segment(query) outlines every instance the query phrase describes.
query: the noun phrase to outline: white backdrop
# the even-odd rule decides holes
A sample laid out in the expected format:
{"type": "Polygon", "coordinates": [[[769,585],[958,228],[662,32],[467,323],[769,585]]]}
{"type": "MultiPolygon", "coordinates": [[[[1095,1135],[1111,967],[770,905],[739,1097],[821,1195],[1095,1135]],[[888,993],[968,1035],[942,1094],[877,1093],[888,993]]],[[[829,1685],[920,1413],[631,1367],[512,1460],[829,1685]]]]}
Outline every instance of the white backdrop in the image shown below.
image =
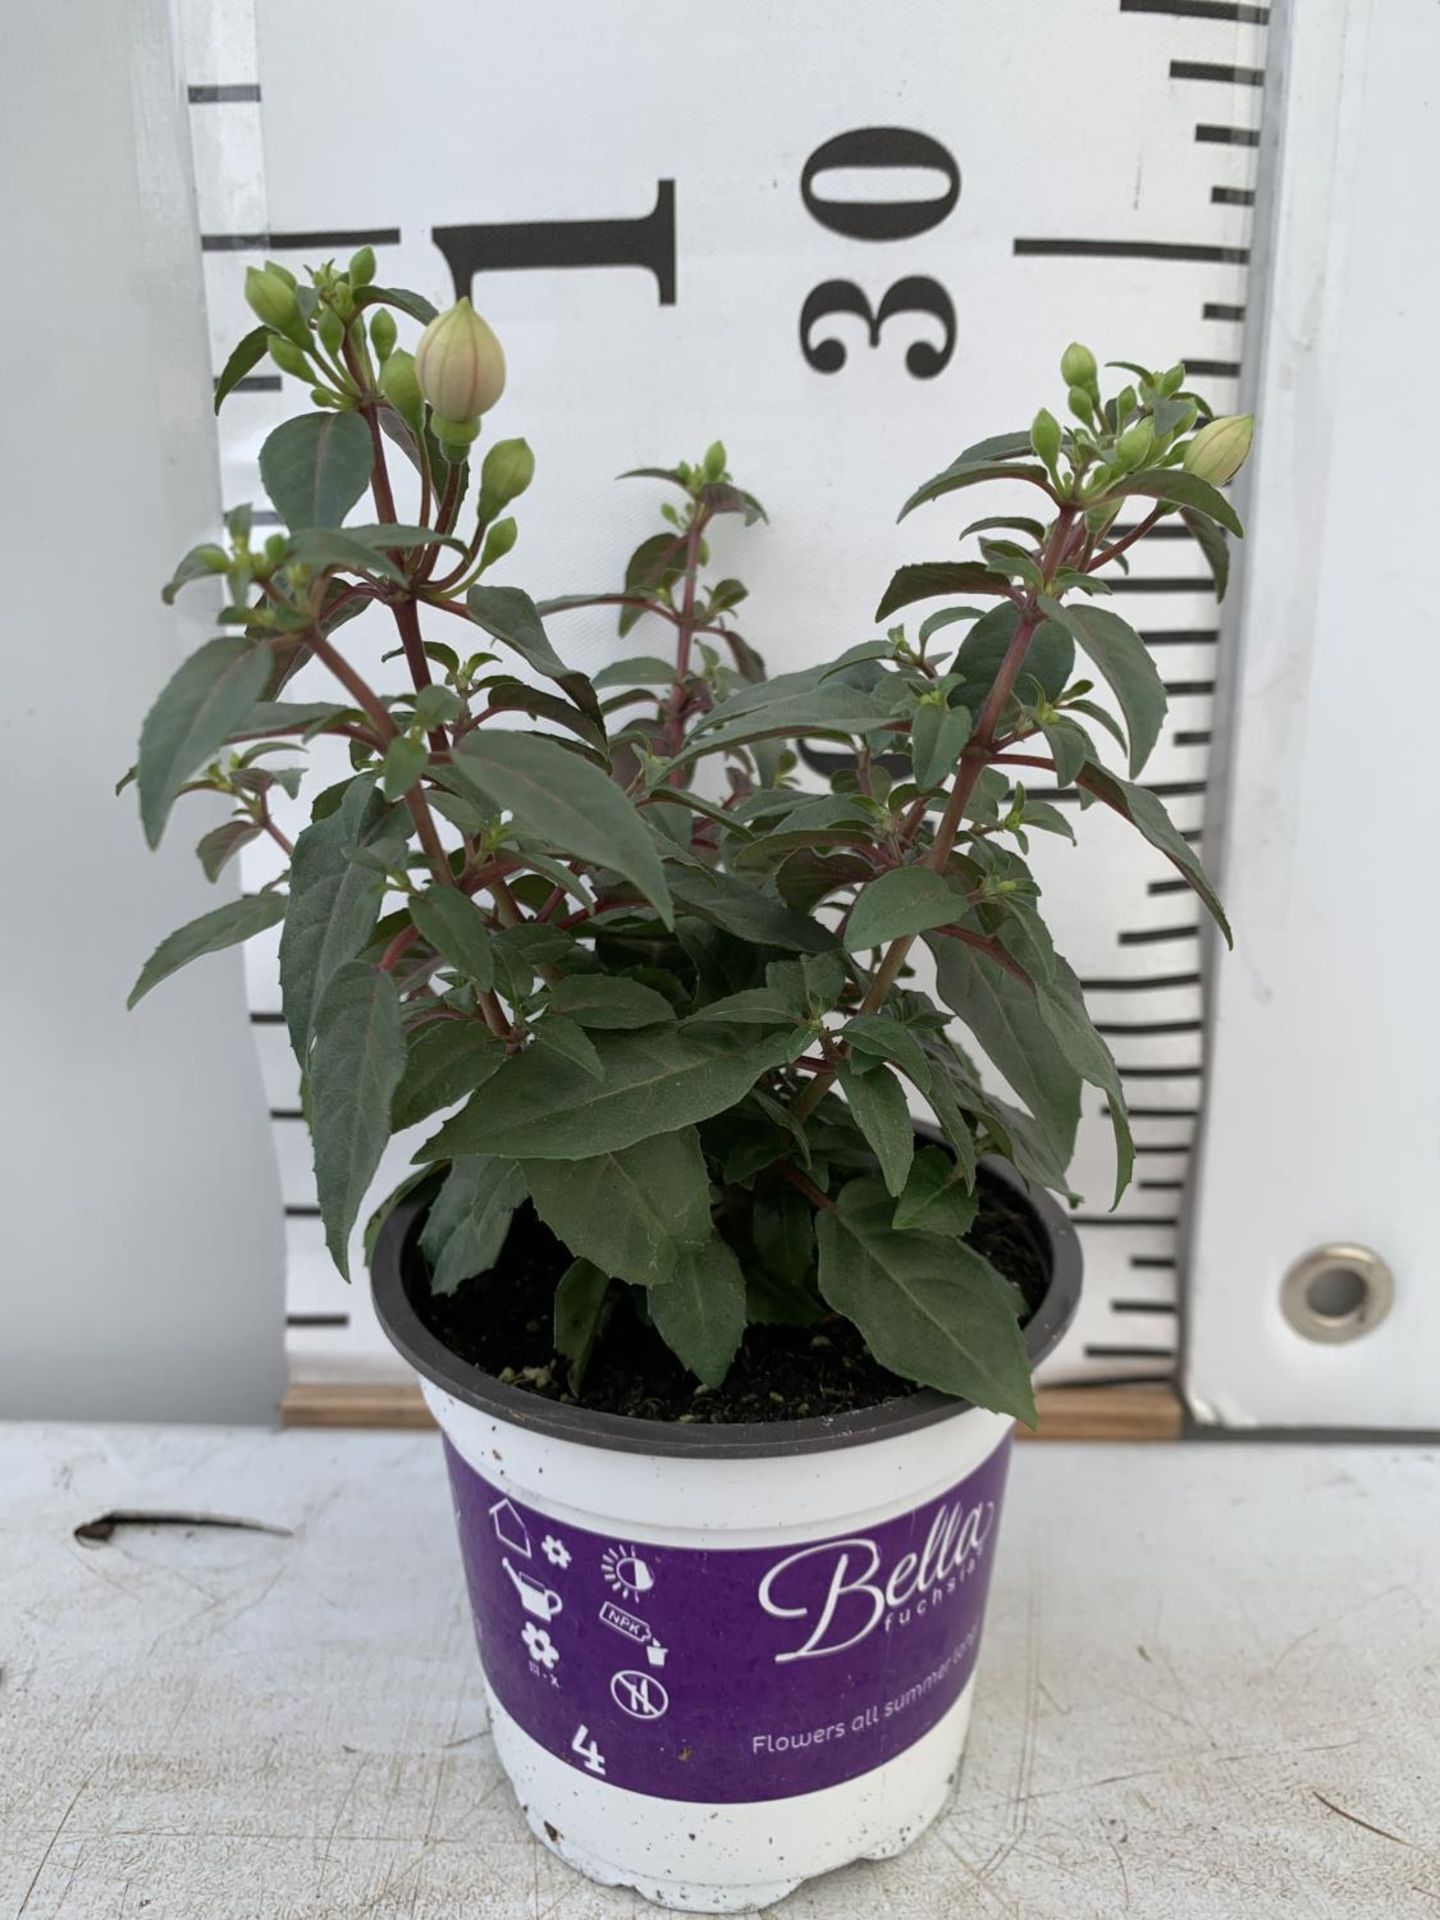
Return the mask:
{"type": "MultiPolygon", "coordinates": [[[[488,0],[354,0],[185,0],[185,33],[216,367],[250,319],[239,297],[244,267],[270,253],[294,267],[373,242],[382,279],[448,302],[458,291],[434,229],[501,228],[469,245],[553,260],[555,247],[650,263],[490,270],[463,286],[505,340],[512,376],[493,431],[528,436],[539,460],[516,551],[498,575],[543,596],[612,582],[656,507],[642,483],[613,484],[620,468],[695,456],[721,434],[736,472],[769,506],[773,527],[720,538],[717,559],[752,587],[743,628],[777,670],[872,633],[869,615],[895,564],[950,552],[958,522],[944,506],[893,526],[899,501],[971,439],[1026,423],[1040,400],[1059,406],[1058,352],[1076,334],[1106,357],[1188,361],[1219,410],[1235,405],[1266,10],[1197,0],[1086,0],[1017,10],[1012,0],[895,0],[881,9],[846,0],[741,1],[722,13],[681,15],[660,0],[499,7],[488,0]],[[943,200],[958,173],[954,206],[928,230],[893,239],[857,237],[853,218],[808,207],[800,186],[808,158],[840,135],[898,128],[936,144],[932,169],[830,168],[811,180],[812,203],[943,200]],[[932,311],[887,317],[874,347],[856,317],[820,318],[802,351],[800,314],[846,282],[874,305],[900,281],[932,311]],[[515,231],[515,224],[631,222],[608,233],[515,231]],[[843,343],[845,364],[828,373],[813,365],[826,338],[843,343]],[[941,370],[919,379],[905,361],[925,341],[941,370]]],[[[1105,1215],[1110,1129],[1092,1101],[1077,1163],[1089,1281],[1084,1312],[1050,1377],[1169,1374],[1175,1347],[1177,1218],[1199,1097],[1203,1038],[1197,913],[1168,866],[1110,821],[1086,816],[1083,848],[1043,847],[1038,864],[1061,945],[1094,991],[1093,1008],[1126,1073],[1141,1151],[1139,1180],[1115,1217],[1105,1215]]],[[[1146,633],[1172,694],[1170,725],[1146,777],[1197,837],[1204,811],[1218,622],[1197,553],[1186,539],[1149,545],[1120,608],[1146,633]]],[[[258,952],[249,973],[289,1212],[292,1313],[349,1323],[296,1332],[301,1366],[354,1373],[390,1365],[363,1303],[328,1269],[270,955],[258,952]]],[[[254,461],[264,434],[298,404],[254,383],[228,403],[222,426],[225,503],[259,496],[254,461]]],[[[560,650],[590,669],[623,652],[608,618],[585,613],[554,624],[560,650]]]]}

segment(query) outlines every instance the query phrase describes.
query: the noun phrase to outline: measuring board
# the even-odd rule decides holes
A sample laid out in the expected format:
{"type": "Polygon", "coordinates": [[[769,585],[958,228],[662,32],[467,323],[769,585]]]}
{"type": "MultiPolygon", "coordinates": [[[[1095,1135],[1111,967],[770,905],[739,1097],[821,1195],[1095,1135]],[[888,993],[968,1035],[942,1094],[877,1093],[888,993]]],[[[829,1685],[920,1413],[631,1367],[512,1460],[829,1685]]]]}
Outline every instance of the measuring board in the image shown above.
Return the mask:
{"type": "MultiPolygon", "coordinates": [[[[959,522],[943,505],[894,525],[898,503],[970,441],[1025,424],[1041,401],[1062,412],[1057,356],[1073,335],[1106,357],[1163,365],[1180,356],[1218,412],[1237,405],[1268,9],[1213,0],[896,0],[881,10],[844,0],[749,1],[686,25],[660,0],[589,9],[537,0],[518,10],[470,0],[355,1],[340,14],[316,0],[185,0],[184,42],[215,367],[249,325],[242,270],[269,255],[296,268],[372,244],[383,283],[414,287],[442,305],[468,292],[505,341],[511,376],[493,431],[527,436],[539,461],[514,554],[496,574],[542,597],[613,583],[657,503],[620,469],[693,457],[722,436],[738,479],[767,503],[771,527],[716,536],[716,563],[751,587],[742,628],[778,672],[872,635],[870,613],[896,565],[952,552],[959,522]]],[[[1170,1378],[1177,1334],[1177,1222],[1202,1091],[1204,1008],[1197,903],[1163,858],[1097,808],[1078,848],[1045,844],[1033,856],[1051,922],[1119,1061],[1136,1127],[1137,1181],[1110,1214],[1111,1131],[1090,1088],[1074,1172],[1088,1279],[1081,1314],[1046,1379],[1170,1378]]],[[[248,948],[249,983],[289,1216],[291,1344],[298,1377],[366,1379],[397,1371],[361,1290],[345,1288],[325,1255],[294,1068],[281,1021],[273,939],[248,948]]],[[[1196,845],[1204,816],[1219,625],[1202,558],[1178,525],[1139,549],[1120,604],[1152,648],[1170,695],[1169,721],[1145,777],[1196,845]]],[[[242,382],[220,418],[225,502],[262,499],[255,466],[263,437],[300,402],[260,372],[242,382]]],[[[587,671],[635,650],[600,609],[567,617],[556,644],[587,671]]],[[[389,631],[358,621],[346,630],[362,667],[377,665],[389,631]]],[[[248,889],[274,874],[262,846],[244,853],[248,889]]],[[[411,1149],[395,1141],[379,1178],[400,1177],[411,1149]]]]}

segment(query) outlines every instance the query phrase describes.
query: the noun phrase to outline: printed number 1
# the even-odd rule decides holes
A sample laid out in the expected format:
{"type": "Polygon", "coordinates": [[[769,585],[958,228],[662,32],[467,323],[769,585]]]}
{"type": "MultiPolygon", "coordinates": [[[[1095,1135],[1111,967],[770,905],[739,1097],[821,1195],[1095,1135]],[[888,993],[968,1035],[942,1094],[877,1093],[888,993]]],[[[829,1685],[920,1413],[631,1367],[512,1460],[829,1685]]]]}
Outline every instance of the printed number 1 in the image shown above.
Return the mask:
{"type": "Polygon", "coordinates": [[[470,296],[475,275],[489,272],[544,269],[637,267],[654,275],[660,305],[674,305],[676,300],[676,221],[674,181],[659,180],[651,212],[637,218],[476,224],[432,228],[432,237],[451,270],[456,299],[470,296]]]}
{"type": "Polygon", "coordinates": [[[585,1770],[604,1778],[606,1762],[597,1744],[590,1736],[588,1726],[582,1723],[577,1728],[571,1742],[571,1750],[583,1759],[585,1770]]]}

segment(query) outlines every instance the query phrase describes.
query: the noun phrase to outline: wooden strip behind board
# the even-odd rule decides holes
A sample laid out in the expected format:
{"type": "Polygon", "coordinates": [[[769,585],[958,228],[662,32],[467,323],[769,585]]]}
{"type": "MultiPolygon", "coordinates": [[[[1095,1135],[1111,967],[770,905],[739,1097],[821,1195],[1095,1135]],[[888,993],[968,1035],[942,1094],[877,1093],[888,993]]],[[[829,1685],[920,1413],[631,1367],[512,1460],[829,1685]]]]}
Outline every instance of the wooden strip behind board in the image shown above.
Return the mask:
{"type": "MultiPolygon", "coordinates": [[[[1036,1396],[1041,1420],[1037,1432],[1018,1428],[1020,1439],[1060,1441],[1175,1441],[1181,1432],[1181,1402],[1169,1383],[1138,1383],[1104,1387],[1062,1386],[1039,1389],[1036,1396]]],[[[291,1387],[282,1405],[282,1423],[285,1427],[423,1429],[434,1424],[418,1388],[409,1384],[301,1383],[291,1387]]]]}

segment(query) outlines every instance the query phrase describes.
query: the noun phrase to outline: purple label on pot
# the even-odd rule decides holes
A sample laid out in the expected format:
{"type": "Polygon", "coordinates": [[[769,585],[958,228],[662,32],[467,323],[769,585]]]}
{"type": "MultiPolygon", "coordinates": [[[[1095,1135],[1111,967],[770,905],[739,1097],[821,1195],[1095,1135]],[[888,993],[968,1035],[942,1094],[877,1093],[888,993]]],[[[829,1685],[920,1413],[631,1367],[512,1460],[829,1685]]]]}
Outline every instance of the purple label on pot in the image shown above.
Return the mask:
{"type": "Polygon", "coordinates": [[[578,1769],[623,1788],[670,1799],[724,1803],[767,1800],[813,1791],[869,1772],[922,1737],[958,1698],[975,1664],[1009,1452],[1009,1441],[949,1492],[878,1526],[783,1548],[679,1548],[586,1530],[554,1519],[487,1482],[446,1445],[464,1558],[485,1672],[502,1705],[537,1742],[578,1769]]]}

